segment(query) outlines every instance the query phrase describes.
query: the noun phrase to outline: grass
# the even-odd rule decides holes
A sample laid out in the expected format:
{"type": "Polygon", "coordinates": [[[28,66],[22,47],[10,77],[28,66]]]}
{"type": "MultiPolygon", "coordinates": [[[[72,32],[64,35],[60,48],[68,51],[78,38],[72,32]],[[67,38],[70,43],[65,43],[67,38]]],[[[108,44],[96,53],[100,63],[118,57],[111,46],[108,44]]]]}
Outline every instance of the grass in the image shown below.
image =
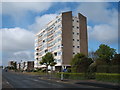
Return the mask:
{"type": "MultiPolygon", "coordinates": [[[[119,83],[120,83],[120,74],[116,73],[95,73],[95,77],[94,75],[95,78],[93,80],[101,81],[106,82],[119,83]]],[[[63,73],[64,78],[65,79],[79,80],[91,80],[87,78],[90,76],[89,75],[87,76],[83,73],[63,73]]],[[[61,78],[60,77],[60,76],[62,73],[57,73],[57,77],[61,78]]]]}
{"type": "MultiPolygon", "coordinates": [[[[116,83],[120,83],[120,74],[116,73],[95,73],[95,77],[94,75],[95,79],[94,80],[98,81],[109,82],[116,83]]],[[[80,80],[91,80],[89,79],[88,79],[86,75],[84,74],[86,73],[65,73],[59,72],[61,73],[53,73],[52,75],[57,78],[61,78],[61,74],[63,74],[64,79],[80,80]]],[[[26,74],[39,75],[45,76],[46,74],[45,72],[25,72],[26,74]]],[[[50,75],[49,72],[47,75],[50,75]]]]}
{"type": "Polygon", "coordinates": [[[23,72],[26,74],[37,75],[46,75],[46,73],[42,72],[23,72]]]}
{"type": "Polygon", "coordinates": [[[97,81],[111,82],[114,83],[120,83],[120,74],[116,73],[96,73],[95,77],[97,81]]]}

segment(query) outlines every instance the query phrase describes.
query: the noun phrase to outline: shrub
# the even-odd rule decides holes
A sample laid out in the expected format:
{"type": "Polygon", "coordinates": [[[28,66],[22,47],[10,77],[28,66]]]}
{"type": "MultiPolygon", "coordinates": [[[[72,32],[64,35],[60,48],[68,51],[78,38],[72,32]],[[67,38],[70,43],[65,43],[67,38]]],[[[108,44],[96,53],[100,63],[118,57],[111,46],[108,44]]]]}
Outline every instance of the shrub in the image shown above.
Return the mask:
{"type": "Polygon", "coordinates": [[[96,80],[103,81],[113,82],[120,83],[120,77],[119,79],[120,75],[120,74],[114,73],[96,73],[95,78],[96,76],[96,80]]]}
{"type": "Polygon", "coordinates": [[[98,65],[97,68],[97,72],[100,73],[109,73],[109,65],[98,65]]]}
{"type": "Polygon", "coordinates": [[[113,65],[109,67],[109,72],[114,73],[120,73],[120,66],[118,65],[113,65]]]}
{"type": "Polygon", "coordinates": [[[107,65],[100,65],[98,66],[97,67],[97,73],[120,73],[120,69],[119,71],[120,66],[118,65],[111,65],[113,66],[107,65]]]}
{"type": "Polygon", "coordinates": [[[67,72],[70,73],[71,72],[71,68],[67,68],[67,72]]]}

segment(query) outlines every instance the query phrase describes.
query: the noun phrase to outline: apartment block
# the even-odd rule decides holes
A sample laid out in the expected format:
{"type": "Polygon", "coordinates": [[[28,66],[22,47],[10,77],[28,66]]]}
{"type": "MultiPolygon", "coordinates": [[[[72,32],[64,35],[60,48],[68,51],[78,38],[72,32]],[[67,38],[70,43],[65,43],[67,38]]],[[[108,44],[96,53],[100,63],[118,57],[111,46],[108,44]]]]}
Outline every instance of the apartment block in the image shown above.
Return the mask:
{"type": "Polygon", "coordinates": [[[34,70],[34,61],[21,61],[21,62],[17,64],[17,69],[19,70],[26,71],[30,71],[34,70]]]}
{"type": "Polygon", "coordinates": [[[35,45],[35,59],[34,64],[35,62],[34,68],[38,68],[45,67],[44,65],[40,65],[39,63],[43,56],[48,52],[52,52],[54,56],[55,60],[58,63],[55,66],[56,71],[58,69],[60,70],[61,67],[63,67],[65,68],[70,66],[70,63],[74,55],[78,53],[82,53],[86,55],[88,55],[88,48],[87,31],[87,21],[86,17],[79,13],[77,17],[73,16],[72,15],[72,11],[68,11],[70,12],[66,12],[62,13],[55,18],[55,19],[51,21],[36,34],[35,45]]]}
{"type": "Polygon", "coordinates": [[[12,61],[12,60],[8,62],[8,66],[13,67],[15,67],[16,69],[17,65],[16,67],[14,66],[18,64],[17,63],[16,61],[12,61]]]}
{"type": "Polygon", "coordinates": [[[25,64],[24,70],[26,71],[30,71],[34,70],[34,61],[26,61],[25,64]]]}
{"type": "Polygon", "coordinates": [[[21,64],[19,62],[17,65],[17,70],[21,70],[21,64]]]}

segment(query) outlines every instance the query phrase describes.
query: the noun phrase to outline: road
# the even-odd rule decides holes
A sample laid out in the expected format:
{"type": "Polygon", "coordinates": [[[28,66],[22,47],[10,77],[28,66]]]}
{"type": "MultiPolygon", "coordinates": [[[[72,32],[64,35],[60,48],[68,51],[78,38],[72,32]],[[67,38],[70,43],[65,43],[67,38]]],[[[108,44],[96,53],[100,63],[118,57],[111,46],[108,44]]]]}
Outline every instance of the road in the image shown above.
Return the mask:
{"type": "Polygon", "coordinates": [[[3,72],[2,75],[3,73],[3,78],[5,78],[8,82],[11,86],[12,85],[13,88],[98,88],[96,87],[84,85],[82,85],[78,84],[80,85],[65,83],[57,82],[49,80],[45,80],[41,79],[37,76],[22,74],[21,74],[10,72],[3,72]]]}

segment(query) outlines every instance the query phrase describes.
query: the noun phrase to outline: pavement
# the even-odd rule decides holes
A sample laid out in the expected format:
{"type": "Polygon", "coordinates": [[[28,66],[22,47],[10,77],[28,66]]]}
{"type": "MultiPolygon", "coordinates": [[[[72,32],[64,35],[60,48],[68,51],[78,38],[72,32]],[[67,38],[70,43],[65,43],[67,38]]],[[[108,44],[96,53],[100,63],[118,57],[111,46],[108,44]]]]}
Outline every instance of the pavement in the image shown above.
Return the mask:
{"type": "Polygon", "coordinates": [[[96,89],[97,87],[97,89],[101,88],[99,89],[115,90],[119,90],[120,86],[117,84],[109,83],[105,83],[92,80],[68,80],[64,79],[62,82],[60,79],[55,78],[51,78],[41,77],[37,75],[31,75],[19,73],[13,72],[3,72],[3,88],[75,88],[73,89],[78,88],[82,88],[86,89],[84,88],[96,89]]]}

